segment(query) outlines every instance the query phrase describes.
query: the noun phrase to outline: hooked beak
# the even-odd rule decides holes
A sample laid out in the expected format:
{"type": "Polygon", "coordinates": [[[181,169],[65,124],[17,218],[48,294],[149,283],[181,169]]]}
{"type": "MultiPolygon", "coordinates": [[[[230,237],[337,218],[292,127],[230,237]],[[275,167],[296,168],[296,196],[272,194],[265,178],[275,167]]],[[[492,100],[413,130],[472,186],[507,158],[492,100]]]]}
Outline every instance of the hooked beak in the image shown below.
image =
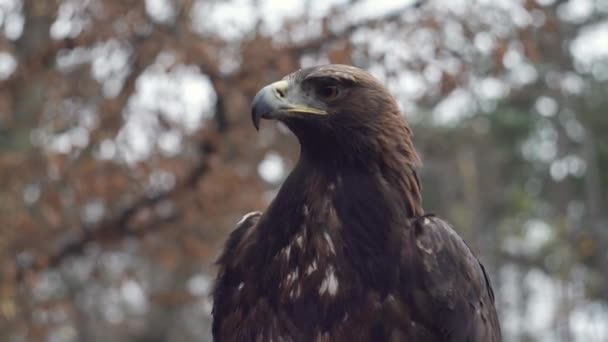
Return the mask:
{"type": "Polygon", "coordinates": [[[279,120],[297,113],[306,114],[327,115],[326,111],[308,106],[298,102],[305,102],[300,99],[294,98],[297,96],[289,96],[289,81],[282,80],[271,84],[261,89],[255,96],[252,103],[252,110],[251,114],[254,127],[259,131],[259,123],[262,118],[267,119],[274,119],[279,120]]]}

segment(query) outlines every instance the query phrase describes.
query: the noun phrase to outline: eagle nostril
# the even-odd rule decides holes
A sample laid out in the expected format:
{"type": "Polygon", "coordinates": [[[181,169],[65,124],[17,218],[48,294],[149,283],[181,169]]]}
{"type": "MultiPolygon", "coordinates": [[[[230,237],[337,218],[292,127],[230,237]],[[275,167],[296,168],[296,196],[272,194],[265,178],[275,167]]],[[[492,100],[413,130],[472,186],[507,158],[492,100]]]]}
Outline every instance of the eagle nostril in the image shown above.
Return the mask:
{"type": "Polygon", "coordinates": [[[277,86],[276,88],[275,86],[274,91],[278,98],[283,98],[285,97],[285,93],[281,88],[280,90],[277,86]]]}

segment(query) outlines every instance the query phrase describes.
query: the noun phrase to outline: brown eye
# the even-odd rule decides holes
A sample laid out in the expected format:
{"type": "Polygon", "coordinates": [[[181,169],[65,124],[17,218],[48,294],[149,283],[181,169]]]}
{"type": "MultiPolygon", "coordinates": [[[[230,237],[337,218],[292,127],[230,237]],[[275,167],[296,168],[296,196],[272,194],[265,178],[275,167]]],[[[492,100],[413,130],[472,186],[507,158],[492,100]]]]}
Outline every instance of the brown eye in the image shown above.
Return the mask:
{"type": "Polygon", "coordinates": [[[317,89],[316,92],[317,95],[321,100],[328,101],[336,99],[340,94],[341,93],[340,89],[336,86],[324,86],[317,89]]]}

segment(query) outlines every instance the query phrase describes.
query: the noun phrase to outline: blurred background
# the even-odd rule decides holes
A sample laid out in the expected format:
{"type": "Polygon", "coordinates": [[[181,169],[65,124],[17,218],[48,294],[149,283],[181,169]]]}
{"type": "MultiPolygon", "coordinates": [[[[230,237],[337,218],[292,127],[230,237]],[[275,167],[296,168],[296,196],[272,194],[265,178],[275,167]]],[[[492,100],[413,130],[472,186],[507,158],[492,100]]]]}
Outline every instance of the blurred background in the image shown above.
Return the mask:
{"type": "Polygon", "coordinates": [[[608,341],[608,0],[430,0],[415,4],[411,1],[308,0],[304,1],[255,0],[214,1],[194,0],[0,0],[0,341],[210,341],[210,290],[215,269],[212,263],[228,233],[244,213],[265,208],[297,159],[298,143],[284,128],[267,121],[257,134],[250,123],[250,99],[260,87],[302,67],[328,63],[345,63],[367,69],[389,86],[414,129],[416,145],[426,165],[420,170],[426,209],[450,220],[491,272],[506,341],[608,341]]]}

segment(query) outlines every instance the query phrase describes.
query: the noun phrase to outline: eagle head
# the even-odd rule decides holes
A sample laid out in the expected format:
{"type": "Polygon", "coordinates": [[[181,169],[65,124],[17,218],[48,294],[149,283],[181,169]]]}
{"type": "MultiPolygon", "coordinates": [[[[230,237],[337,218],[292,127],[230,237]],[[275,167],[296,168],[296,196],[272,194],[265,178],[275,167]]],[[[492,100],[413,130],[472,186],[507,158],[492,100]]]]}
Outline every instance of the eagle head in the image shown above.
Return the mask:
{"type": "Polygon", "coordinates": [[[381,83],[370,74],[358,68],[346,65],[334,64],[302,69],[286,76],[281,80],[266,86],[257,93],[252,103],[252,118],[254,126],[259,129],[260,119],[271,119],[283,122],[299,139],[303,154],[316,158],[335,161],[368,161],[381,154],[392,153],[404,155],[409,163],[417,165],[419,160],[411,141],[411,132],[395,100],[381,83]]]}

